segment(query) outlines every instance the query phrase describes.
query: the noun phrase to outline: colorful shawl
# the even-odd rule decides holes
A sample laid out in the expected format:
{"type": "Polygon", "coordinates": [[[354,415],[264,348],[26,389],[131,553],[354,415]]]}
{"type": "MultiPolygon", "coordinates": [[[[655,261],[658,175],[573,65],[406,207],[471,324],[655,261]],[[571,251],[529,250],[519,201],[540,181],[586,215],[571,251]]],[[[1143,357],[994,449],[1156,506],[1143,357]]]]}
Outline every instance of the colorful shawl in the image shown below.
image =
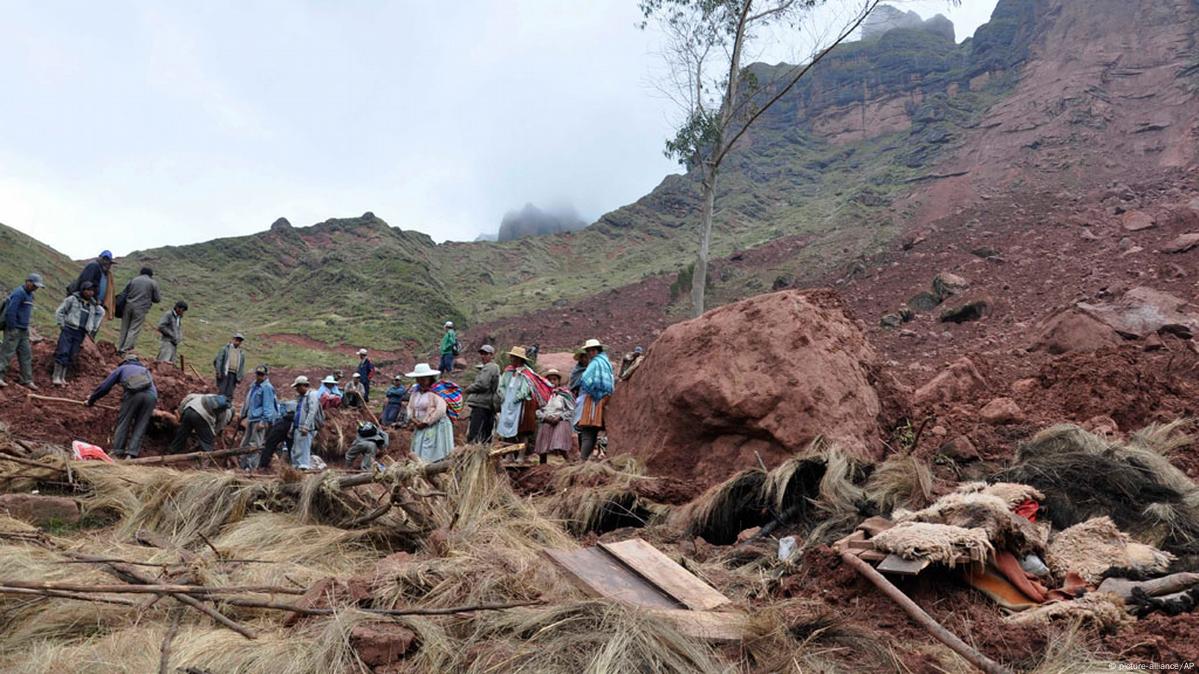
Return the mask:
{"type": "Polygon", "coordinates": [[[612,394],[614,390],[614,376],[612,367],[606,353],[601,352],[592,358],[581,378],[581,390],[594,400],[598,401],[612,394]]]}
{"type": "Polygon", "coordinates": [[[452,381],[444,380],[440,380],[429,389],[444,399],[447,407],[446,412],[449,417],[454,420],[458,419],[464,407],[464,399],[462,391],[460,387],[452,381]]]}
{"type": "Polygon", "coordinates": [[[508,366],[505,370],[505,374],[514,375],[512,374],[522,375],[526,380],[531,391],[531,396],[535,400],[538,407],[545,405],[550,399],[553,393],[554,389],[553,385],[547,380],[539,375],[530,368],[526,367],[518,371],[514,366],[508,366]]]}

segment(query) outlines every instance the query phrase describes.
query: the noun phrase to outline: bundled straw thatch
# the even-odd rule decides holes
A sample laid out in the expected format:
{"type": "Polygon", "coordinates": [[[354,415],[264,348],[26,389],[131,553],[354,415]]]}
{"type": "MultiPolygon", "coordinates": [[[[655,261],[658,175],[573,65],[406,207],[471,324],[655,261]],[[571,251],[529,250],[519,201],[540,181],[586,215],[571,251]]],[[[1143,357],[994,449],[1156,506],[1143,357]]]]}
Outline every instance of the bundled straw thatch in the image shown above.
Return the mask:
{"type": "Polygon", "coordinates": [[[624,527],[644,527],[659,520],[670,509],[643,498],[642,493],[656,478],[644,476],[644,465],[630,457],[615,457],[611,460],[585,462],[563,466],[556,470],[551,483],[554,494],[542,510],[550,517],[560,521],[574,536],[591,532],[602,533],[624,527]]]}

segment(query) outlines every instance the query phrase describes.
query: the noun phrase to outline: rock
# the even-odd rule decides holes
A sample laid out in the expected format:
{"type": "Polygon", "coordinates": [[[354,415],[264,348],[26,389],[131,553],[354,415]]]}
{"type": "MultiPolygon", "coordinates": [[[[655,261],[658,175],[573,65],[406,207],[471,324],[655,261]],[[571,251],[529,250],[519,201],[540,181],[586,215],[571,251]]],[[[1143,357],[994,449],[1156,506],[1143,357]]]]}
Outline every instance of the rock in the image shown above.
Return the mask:
{"type": "Polygon", "coordinates": [[[1000,254],[998,250],[988,247],[980,247],[970,250],[971,254],[984,259],[999,258],[1000,254]]]}
{"type": "Polygon", "coordinates": [[[779,463],[820,435],[845,447],[853,455],[868,458],[880,457],[884,406],[897,400],[888,389],[875,387],[876,354],[833,292],[785,290],[718,307],[698,318],[669,326],[645,353],[635,386],[618,386],[605,412],[611,452],[629,452],[644,460],[651,473],[693,480],[705,487],[725,479],[744,467],[757,465],[756,451],[769,466],[779,463]],[[769,331],[747,330],[747,325],[770,325],[769,331]]]}
{"type": "Polygon", "coordinates": [[[1188,251],[1199,245],[1199,233],[1187,233],[1178,236],[1161,248],[1162,253],[1176,254],[1188,251]]]}
{"type": "Polygon", "coordinates": [[[915,391],[913,399],[917,405],[926,405],[934,403],[945,403],[963,399],[987,387],[987,383],[973,362],[967,357],[962,357],[915,391]]]}
{"type": "Polygon", "coordinates": [[[979,460],[980,456],[977,449],[967,436],[959,435],[942,444],[938,451],[940,454],[959,462],[966,462],[979,460]]]}
{"type": "Polygon", "coordinates": [[[1103,415],[1099,415],[1089,419],[1081,425],[1083,429],[1097,435],[1110,437],[1119,435],[1119,427],[1116,421],[1109,416],[1103,415]]]}
{"type": "Polygon", "coordinates": [[[41,527],[55,525],[76,524],[80,521],[81,515],[78,503],[71,498],[33,494],[18,493],[0,494],[0,512],[5,512],[11,517],[41,527]]]}
{"type": "Polygon", "coordinates": [[[751,527],[740,532],[737,536],[736,542],[741,543],[749,540],[757,535],[762,528],[756,526],[755,527],[751,527]]]}
{"type": "Polygon", "coordinates": [[[1020,396],[1024,396],[1029,394],[1036,390],[1040,385],[1039,381],[1035,378],[1025,378],[1014,381],[1009,387],[1013,394],[1020,396]]]}
{"type": "Polygon", "coordinates": [[[934,309],[941,303],[941,299],[933,293],[928,291],[922,291],[908,300],[906,304],[911,310],[918,311],[928,311],[934,309]]]}
{"type": "Polygon", "coordinates": [[[1193,311],[1187,301],[1172,294],[1142,286],[1138,286],[1126,291],[1118,301],[1107,303],[1076,303],[1076,308],[1107,325],[1125,338],[1142,338],[1156,332],[1169,332],[1189,339],[1199,327],[1199,315],[1193,311]]]}
{"type": "Polygon", "coordinates": [[[959,294],[969,288],[969,282],[961,276],[946,272],[940,272],[933,280],[932,284],[935,295],[942,301],[949,297],[959,294]]]}
{"type": "Polygon", "coordinates": [[[1017,422],[1023,420],[1023,412],[1017,403],[1008,397],[1001,397],[993,400],[985,405],[979,412],[979,416],[985,421],[993,425],[999,425],[1017,422]]]}
{"type": "Polygon", "coordinates": [[[288,219],[284,217],[281,217],[272,223],[270,230],[274,232],[287,231],[291,231],[292,226],[288,219]]]}
{"type": "Polygon", "coordinates": [[[1088,228],[1084,228],[1080,236],[1082,239],[1090,241],[1097,241],[1101,238],[1095,234],[1088,228]]]}
{"type": "Polygon", "coordinates": [[[901,337],[913,338],[917,336],[916,331],[909,329],[905,329],[898,332],[901,337]]]}
{"type": "Polygon", "coordinates": [[[1165,349],[1165,344],[1161,337],[1158,333],[1150,333],[1145,339],[1142,347],[1144,351],[1153,351],[1165,349]]]}
{"type": "Polygon", "coordinates": [[[1124,340],[1113,328],[1096,318],[1075,308],[1067,308],[1051,315],[1040,323],[1036,329],[1037,336],[1029,348],[1030,351],[1040,351],[1056,355],[1071,352],[1087,352],[1119,344],[1124,340]]]}
{"type": "Polygon", "coordinates": [[[981,299],[970,300],[954,306],[944,308],[940,314],[940,322],[951,322],[959,324],[980,319],[989,313],[990,306],[987,300],[981,299]]]}
{"type": "Polygon", "coordinates": [[[944,437],[948,435],[948,430],[943,426],[939,425],[935,425],[929,431],[933,436],[938,437],[944,437]]]}
{"type": "Polygon", "coordinates": [[[389,664],[401,658],[412,649],[417,637],[414,631],[396,623],[384,622],[364,622],[356,625],[351,629],[349,637],[350,644],[364,664],[370,667],[377,667],[389,664]]]}
{"type": "Polygon", "coordinates": [[[1132,210],[1124,213],[1121,218],[1122,225],[1125,230],[1131,232],[1140,231],[1154,227],[1154,218],[1142,211],[1132,210]]]}
{"type": "MultiPolygon", "coordinates": [[[[314,582],[295,602],[296,606],[306,608],[327,608],[348,604],[363,605],[371,599],[371,587],[369,579],[361,578],[340,579],[340,578],[327,577],[314,582]]],[[[309,617],[299,613],[293,613],[284,620],[284,626],[292,626],[309,617]]]]}
{"type": "Polygon", "coordinates": [[[900,326],[903,322],[903,318],[897,313],[885,314],[880,320],[880,327],[891,328],[900,326]]]}

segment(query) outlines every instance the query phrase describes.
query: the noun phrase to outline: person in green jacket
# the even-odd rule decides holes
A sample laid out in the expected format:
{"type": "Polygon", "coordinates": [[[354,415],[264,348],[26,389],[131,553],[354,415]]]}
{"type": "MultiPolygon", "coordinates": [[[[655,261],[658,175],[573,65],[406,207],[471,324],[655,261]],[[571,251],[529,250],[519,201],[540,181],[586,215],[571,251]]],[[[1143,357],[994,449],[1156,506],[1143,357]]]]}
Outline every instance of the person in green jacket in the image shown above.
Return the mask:
{"type": "Polygon", "coordinates": [[[440,356],[439,369],[442,374],[448,376],[453,370],[455,358],[458,354],[459,347],[455,329],[452,321],[447,321],[444,326],[445,332],[440,343],[440,356]]]}

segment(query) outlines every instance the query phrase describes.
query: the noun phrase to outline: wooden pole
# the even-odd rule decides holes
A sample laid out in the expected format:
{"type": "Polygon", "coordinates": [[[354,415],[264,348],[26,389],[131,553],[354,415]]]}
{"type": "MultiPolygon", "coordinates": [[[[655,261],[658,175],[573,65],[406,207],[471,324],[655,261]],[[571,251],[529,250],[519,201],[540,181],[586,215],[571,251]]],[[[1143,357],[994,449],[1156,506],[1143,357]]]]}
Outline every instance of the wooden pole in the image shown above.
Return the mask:
{"type": "Polygon", "coordinates": [[[869,564],[858,557],[852,551],[846,550],[841,553],[842,559],[870,581],[888,597],[902,608],[912,619],[926,629],[932,636],[965,659],[974,666],[987,674],[1012,674],[1010,670],[995,662],[964,642],[957,636],[939,624],[912,600],[895,586],[884,576],[869,564]]]}
{"type": "Polygon", "coordinates": [[[86,584],[51,582],[37,582],[0,579],[0,587],[79,593],[100,593],[167,594],[180,593],[205,595],[214,594],[237,594],[241,593],[302,595],[306,591],[301,589],[269,586],[236,586],[214,587],[199,585],[165,584],[115,584],[109,585],[92,583],[86,584]]]}
{"type": "MultiPolygon", "coordinates": [[[[422,608],[416,607],[397,609],[381,609],[361,608],[356,610],[371,614],[392,616],[415,615],[449,615],[460,613],[501,610],[544,604],[542,600],[501,603],[483,604],[442,608],[422,608]]],[[[258,608],[287,611],[307,615],[330,615],[343,612],[344,608],[321,608],[303,607],[284,603],[238,598],[232,598],[220,602],[228,605],[249,608],[258,608]]]]}
{"type": "Polygon", "coordinates": [[[189,461],[194,459],[198,460],[211,459],[247,454],[260,451],[256,448],[248,447],[219,450],[208,452],[201,451],[182,454],[164,455],[137,458],[122,461],[126,464],[147,465],[156,465],[189,461]]]}
{"type": "Polygon", "coordinates": [[[97,597],[86,594],[51,590],[43,590],[0,586],[0,594],[14,594],[71,599],[82,601],[105,603],[132,606],[136,606],[137,602],[128,599],[97,597]]]}
{"type": "MultiPolygon", "coordinates": [[[[57,402],[75,404],[86,406],[86,401],[59,397],[39,395],[40,394],[26,393],[27,397],[33,399],[51,402],[57,402]]],[[[94,407],[107,410],[118,411],[117,407],[96,403],[94,407]]]]}

